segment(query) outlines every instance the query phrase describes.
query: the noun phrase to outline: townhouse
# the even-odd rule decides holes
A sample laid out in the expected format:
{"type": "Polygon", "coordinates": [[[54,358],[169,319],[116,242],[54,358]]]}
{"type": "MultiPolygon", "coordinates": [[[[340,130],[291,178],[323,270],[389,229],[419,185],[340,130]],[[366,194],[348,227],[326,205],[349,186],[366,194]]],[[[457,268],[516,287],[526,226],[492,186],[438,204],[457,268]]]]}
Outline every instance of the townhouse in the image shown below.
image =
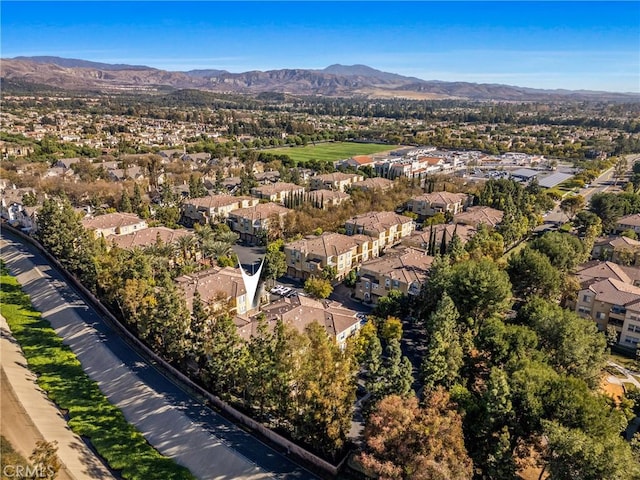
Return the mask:
{"type": "Polygon", "coordinates": [[[592,250],[592,259],[608,260],[625,265],[637,265],[640,258],[640,241],[635,240],[624,236],[602,239],[596,241],[592,250]]]}
{"type": "Polygon", "coordinates": [[[350,195],[341,191],[326,190],[315,190],[307,193],[306,199],[316,208],[325,209],[339,205],[351,198],[350,195]]]}
{"type": "Polygon", "coordinates": [[[416,213],[420,218],[424,218],[436,215],[438,213],[444,213],[449,212],[452,216],[461,213],[470,203],[471,199],[469,195],[460,193],[440,192],[434,192],[421,195],[407,202],[407,206],[410,212],[416,213]]]}
{"type": "Polygon", "coordinates": [[[229,267],[217,267],[175,278],[176,285],[182,290],[189,311],[193,311],[193,304],[195,293],[199,293],[202,303],[211,311],[216,311],[228,306],[232,314],[244,315],[252,312],[252,299],[248,298],[240,269],[229,267]]]}
{"type": "Polygon", "coordinates": [[[352,270],[368,259],[377,257],[379,253],[378,239],[363,235],[357,235],[349,236],[337,233],[326,232],[319,236],[311,236],[286,244],[284,248],[288,276],[295,278],[307,279],[311,276],[320,276],[326,267],[333,267],[336,271],[336,280],[341,280],[352,270]]]}
{"type": "Polygon", "coordinates": [[[277,203],[284,203],[290,196],[299,196],[301,199],[304,194],[306,188],[292,183],[278,182],[277,183],[259,186],[251,189],[251,195],[257,198],[266,200],[277,203]]]}
{"type": "Polygon", "coordinates": [[[437,246],[442,245],[444,235],[444,243],[448,245],[452,240],[454,235],[458,237],[463,244],[467,243],[473,235],[477,232],[475,228],[471,226],[462,224],[438,224],[427,227],[423,230],[414,232],[401,240],[402,245],[409,246],[425,250],[429,248],[433,240],[437,246]],[[435,239],[434,241],[432,238],[432,234],[435,239]]]}
{"type": "Polygon", "coordinates": [[[426,255],[425,251],[408,247],[387,251],[384,256],[364,262],[359,269],[358,278],[355,289],[355,298],[376,304],[381,297],[385,296],[392,290],[396,290],[408,295],[418,295],[425,281],[434,257],[426,255]]]}
{"type": "Polygon", "coordinates": [[[411,218],[391,212],[369,212],[351,218],[345,222],[345,229],[347,235],[361,234],[370,236],[377,239],[380,249],[397,244],[401,239],[410,235],[415,230],[415,223],[411,218]]]}
{"type": "Polygon", "coordinates": [[[122,249],[131,250],[138,248],[145,248],[153,245],[160,244],[168,245],[177,243],[179,238],[186,237],[194,237],[193,233],[184,229],[173,229],[162,227],[153,227],[147,228],[130,233],[121,235],[112,235],[109,239],[112,245],[122,249]]]}
{"type": "Polygon", "coordinates": [[[455,223],[472,226],[472,227],[477,228],[481,223],[492,228],[497,226],[502,221],[504,214],[502,211],[486,206],[473,206],[475,207],[470,207],[465,211],[454,216],[453,221],[455,223]]]}
{"type": "Polygon", "coordinates": [[[310,180],[310,190],[318,190],[323,189],[344,192],[346,188],[357,182],[362,182],[364,179],[363,175],[339,172],[332,173],[314,176],[310,180]]]}
{"type": "Polygon", "coordinates": [[[292,211],[275,203],[260,203],[252,207],[242,208],[230,211],[228,218],[228,223],[232,230],[238,233],[241,239],[251,243],[255,243],[261,235],[273,228],[279,228],[283,227],[284,217],[292,211]]]}
{"type": "Polygon", "coordinates": [[[113,235],[126,235],[147,228],[147,222],[136,214],[128,213],[112,213],[101,215],[90,218],[86,218],[82,219],[82,224],[85,229],[93,231],[95,238],[106,237],[113,235]]]}
{"type": "Polygon", "coordinates": [[[254,207],[259,203],[259,199],[253,197],[225,195],[213,195],[211,196],[187,199],[183,202],[182,209],[182,215],[184,220],[189,224],[198,223],[205,224],[215,220],[222,221],[228,218],[230,212],[238,209],[254,207]]]}
{"type": "Polygon", "coordinates": [[[627,230],[631,230],[640,235],[640,213],[635,214],[627,215],[618,219],[615,226],[615,233],[621,233],[627,230]]]}
{"type": "Polygon", "coordinates": [[[315,322],[324,327],[329,335],[341,348],[345,348],[347,339],[358,331],[365,322],[354,311],[346,308],[337,302],[321,301],[303,296],[293,296],[289,298],[282,298],[277,301],[262,307],[260,313],[249,318],[236,317],[236,325],[240,336],[246,340],[259,334],[257,330],[258,322],[258,316],[264,316],[269,330],[273,330],[278,320],[302,333],[310,325],[315,322]]]}
{"type": "Polygon", "coordinates": [[[394,182],[386,178],[375,177],[369,178],[359,182],[353,183],[352,187],[361,189],[365,191],[385,191],[390,189],[394,187],[394,182]]]}

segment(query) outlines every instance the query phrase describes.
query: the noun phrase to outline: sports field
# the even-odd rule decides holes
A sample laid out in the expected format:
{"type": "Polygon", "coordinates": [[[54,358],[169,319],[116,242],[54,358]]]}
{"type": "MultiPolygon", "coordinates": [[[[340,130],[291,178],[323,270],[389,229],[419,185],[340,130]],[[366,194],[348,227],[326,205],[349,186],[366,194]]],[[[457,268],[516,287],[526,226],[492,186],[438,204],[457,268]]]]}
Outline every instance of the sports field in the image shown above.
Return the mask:
{"type": "Polygon", "coordinates": [[[285,154],[295,161],[302,163],[315,159],[320,161],[331,162],[349,158],[356,155],[364,155],[377,153],[394,150],[401,147],[397,145],[346,142],[332,142],[330,143],[322,143],[315,145],[269,149],[262,150],[262,152],[276,154],[285,154]]]}

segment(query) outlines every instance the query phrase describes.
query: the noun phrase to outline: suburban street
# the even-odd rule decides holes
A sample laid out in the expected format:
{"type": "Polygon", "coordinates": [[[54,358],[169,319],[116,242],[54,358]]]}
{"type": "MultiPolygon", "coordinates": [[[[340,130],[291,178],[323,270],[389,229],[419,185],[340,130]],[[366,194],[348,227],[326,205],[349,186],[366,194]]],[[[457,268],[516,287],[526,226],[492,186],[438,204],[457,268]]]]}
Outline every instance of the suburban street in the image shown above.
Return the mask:
{"type": "Polygon", "coordinates": [[[190,469],[195,476],[201,479],[311,479],[317,477],[225,419],[192,397],[150,364],[116,333],[96,312],[35,249],[20,242],[4,230],[0,239],[1,257],[29,295],[34,306],[52,326],[77,356],[86,372],[98,385],[111,402],[122,410],[127,420],[138,428],[150,444],[163,454],[190,469]]]}

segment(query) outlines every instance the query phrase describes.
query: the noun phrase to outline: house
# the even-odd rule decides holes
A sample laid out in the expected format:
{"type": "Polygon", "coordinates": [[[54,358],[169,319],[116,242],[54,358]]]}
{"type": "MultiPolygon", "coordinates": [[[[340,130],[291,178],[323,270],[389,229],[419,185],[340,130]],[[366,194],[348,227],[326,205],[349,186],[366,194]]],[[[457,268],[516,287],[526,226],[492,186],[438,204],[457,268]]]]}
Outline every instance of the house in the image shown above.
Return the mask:
{"type": "Polygon", "coordinates": [[[369,178],[362,181],[354,183],[352,187],[361,189],[367,191],[385,191],[391,189],[394,185],[393,181],[385,178],[373,177],[374,178],[369,178]]]}
{"type": "Polygon", "coordinates": [[[396,290],[408,295],[414,296],[419,293],[425,281],[434,257],[428,255],[422,250],[406,247],[387,251],[384,256],[364,262],[359,269],[355,292],[355,298],[376,304],[381,297],[385,296],[392,290],[396,290]]]}
{"type": "Polygon", "coordinates": [[[286,257],[287,275],[296,278],[306,279],[312,276],[319,276],[327,266],[335,268],[336,273],[335,280],[341,280],[354,268],[358,266],[364,261],[378,256],[379,250],[377,239],[364,235],[357,235],[349,236],[331,232],[326,232],[319,236],[309,236],[284,245],[284,252],[286,257]]]}
{"type": "Polygon", "coordinates": [[[127,250],[132,250],[136,248],[144,248],[160,243],[167,245],[177,243],[178,239],[184,237],[194,236],[193,232],[183,229],[173,229],[162,227],[153,227],[147,228],[123,235],[113,235],[109,237],[111,244],[119,248],[127,250]]]}
{"type": "Polygon", "coordinates": [[[223,304],[229,305],[232,312],[236,314],[246,314],[252,311],[252,299],[248,298],[240,269],[229,267],[217,267],[175,278],[177,286],[183,291],[188,310],[193,311],[193,302],[196,291],[200,294],[201,302],[212,311],[222,308],[223,304]]]}
{"type": "Polygon", "coordinates": [[[8,224],[27,232],[32,232],[36,230],[37,226],[37,207],[26,207],[19,201],[7,202],[7,198],[3,197],[0,201],[0,218],[6,220],[8,224]]]}
{"type": "Polygon", "coordinates": [[[640,241],[635,240],[624,236],[602,239],[595,242],[592,252],[592,259],[610,260],[623,265],[638,265],[640,258],[640,241]]]}
{"type": "Polygon", "coordinates": [[[447,246],[450,242],[455,234],[464,245],[476,233],[476,229],[472,226],[461,224],[439,224],[427,227],[421,231],[417,231],[402,239],[401,244],[407,246],[427,250],[432,241],[431,235],[435,236],[435,244],[438,248],[442,243],[442,239],[444,234],[444,241],[447,246]]]}
{"type": "Polygon", "coordinates": [[[357,182],[361,182],[365,179],[362,175],[338,172],[328,174],[318,175],[310,179],[310,186],[311,190],[318,190],[323,189],[344,192],[346,188],[357,182]]]}
{"type": "Polygon", "coordinates": [[[269,330],[273,330],[278,320],[302,333],[310,325],[315,322],[324,327],[329,335],[341,348],[345,348],[347,339],[358,331],[364,323],[357,315],[355,311],[346,308],[337,302],[321,301],[302,296],[294,296],[287,298],[282,298],[268,305],[261,306],[260,313],[245,321],[237,319],[238,333],[243,339],[248,340],[253,336],[257,336],[258,316],[264,315],[269,330]]]}
{"type": "Polygon", "coordinates": [[[82,224],[85,229],[93,231],[96,238],[103,237],[107,237],[111,235],[125,235],[147,228],[147,223],[137,215],[130,213],[112,213],[83,219],[82,224]]]}
{"type": "Polygon", "coordinates": [[[265,203],[263,204],[258,204],[252,207],[238,209],[229,212],[228,223],[232,230],[240,234],[240,239],[253,243],[257,241],[259,236],[271,228],[282,226],[285,217],[291,210],[274,203],[265,203]],[[273,221],[277,221],[279,225],[273,225],[273,221]]]}
{"type": "Polygon", "coordinates": [[[307,196],[308,201],[316,208],[327,209],[330,207],[339,205],[350,198],[350,195],[340,191],[326,190],[315,190],[308,193],[307,196]]]}
{"type": "Polygon", "coordinates": [[[453,222],[474,227],[476,229],[481,223],[492,228],[499,224],[502,220],[504,215],[502,211],[486,206],[473,206],[475,207],[470,207],[465,211],[456,215],[454,215],[453,222]]]}
{"type": "Polygon", "coordinates": [[[619,218],[615,226],[615,233],[621,233],[628,230],[631,230],[637,233],[640,233],[640,213],[636,213],[619,218]]]}
{"type": "Polygon", "coordinates": [[[380,249],[397,244],[401,239],[410,235],[415,230],[415,224],[411,218],[391,212],[370,212],[353,217],[345,222],[345,229],[347,235],[361,234],[370,236],[378,240],[379,247],[380,249]]]}
{"type": "Polygon", "coordinates": [[[71,166],[81,161],[81,159],[76,157],[77,158],[66,158],[57,160],[53,166],[54,167],[62,168],[67,169],[71,168],[71,166]]]}
{"type": "Polygon", "coordinates": [[[108,170],[108,175],[109,179],[115,182],[123,181],[128,179],[139,180],[144,178],[144,174],[140,166],[130,166],[125,169],[114,169],[108,170]]]}
{"type": "Polygon", "coordinates": [[[211,158],[211,154],[206,152],[199,153],[186,153],[180,158],[185,161],[196,163],[204,164],[208,163],[211,158]]]}
{"type": "Polygon", "coordinates": [[[593,260],[578,266],[574,274],[580,283],[588,282],[592,280],[614,279],[630,285],[640,286],[640,268],[624,266],[608,261],[603,261],[593,260]]]}
{"type": "Polygon", "coordinates": [[[640,287],[636,286],[611,278],[601,279],[593,279],[582,284],[576,303],[576,311],[580,316],[593,319],[600,331],[604,331],[613,326],[618,334],[618,344],[635,349],[640,341],[640,287]]]}
{"type": "Polygon", "coordinates": [[[342,165],[356,168],[357,169],[361,168],[365,166],[373,166],[374,162],[373,157],[366,155],[358,155],[350,158],[339,163],[342,165]]]}
{"type": "Polygon", "coordinates": [[[305,191],[304,187],[292,183],[282,182],[255,187],[251,189],[251,194],[255,197],[277,203],[284,203],[288,197],[295,195],[303,196],[305,191]]]}
{"type": "Polygon", "coordinates": [[[433,216],[439,213],[444,213],[449,212],[452,216],[462,212],[470,203],[470,196],[466,194],[445,192],[435,192],[421,195],[413,199],[409,200],[407,204],[409,211],[417,214],[421,218],[433,216]]]}
{"type": "Polygon", "coordinates": [[[255,178],[258,183],[263,184],[269,184],[279,182],[281,174],[278,170],[271,170],[266,172],[256,173],[255,178]]]}
{"type": "Polygon", "coordinates": [[[213,195],[204,197],[194,198],[184,200],[182,206],[182,215],[184,220],[189,224],[198,223],[205,224],[215,220],[222,220],[228,218],[230,212],[237,209],[255,207],[259,202],[258,198],[243,196],[221,195],[213,195]]]}

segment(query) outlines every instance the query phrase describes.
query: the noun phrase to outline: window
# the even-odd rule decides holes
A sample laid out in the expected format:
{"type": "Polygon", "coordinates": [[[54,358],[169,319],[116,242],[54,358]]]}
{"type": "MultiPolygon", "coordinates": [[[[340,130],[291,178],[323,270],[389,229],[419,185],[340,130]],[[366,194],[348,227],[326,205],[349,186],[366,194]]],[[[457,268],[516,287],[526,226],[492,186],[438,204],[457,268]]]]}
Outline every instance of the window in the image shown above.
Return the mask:
{"type": "Polygon", "coordinates": [[[393,287],[395,288],[399,288],[399,280],[395,279],[393,281],[393,287]]]}
{"type": "Polygon", "coordinates": [[[582,301],[585,303],[590,303],[591,299],[592,298],[588,295],[584,295],[582,301]]]}
{"type": "Polygon", "coordinates": [[[606,317],[605,313],[601,312],[597,312],[596,315],[596,319],[601,320],[605,319],[606,317]]]}
{"type": "Polygon", "coordinates": [[[390,280],[391,279],[387,278],[385,280],[385,287],[388,287],[386,288],[390,287],[390,280]]]}
{"type": "Polygon", "coordinates": [[[629,336],[625,336],[624,343],[635,346],[640,342],[640,338],[639,337],[629,336]]]}
{"type": "Polygon", "coordinates": [[[627,330],[631,332],[638,333],[640,333],[640,325],[629,324],[627,330]]]}

